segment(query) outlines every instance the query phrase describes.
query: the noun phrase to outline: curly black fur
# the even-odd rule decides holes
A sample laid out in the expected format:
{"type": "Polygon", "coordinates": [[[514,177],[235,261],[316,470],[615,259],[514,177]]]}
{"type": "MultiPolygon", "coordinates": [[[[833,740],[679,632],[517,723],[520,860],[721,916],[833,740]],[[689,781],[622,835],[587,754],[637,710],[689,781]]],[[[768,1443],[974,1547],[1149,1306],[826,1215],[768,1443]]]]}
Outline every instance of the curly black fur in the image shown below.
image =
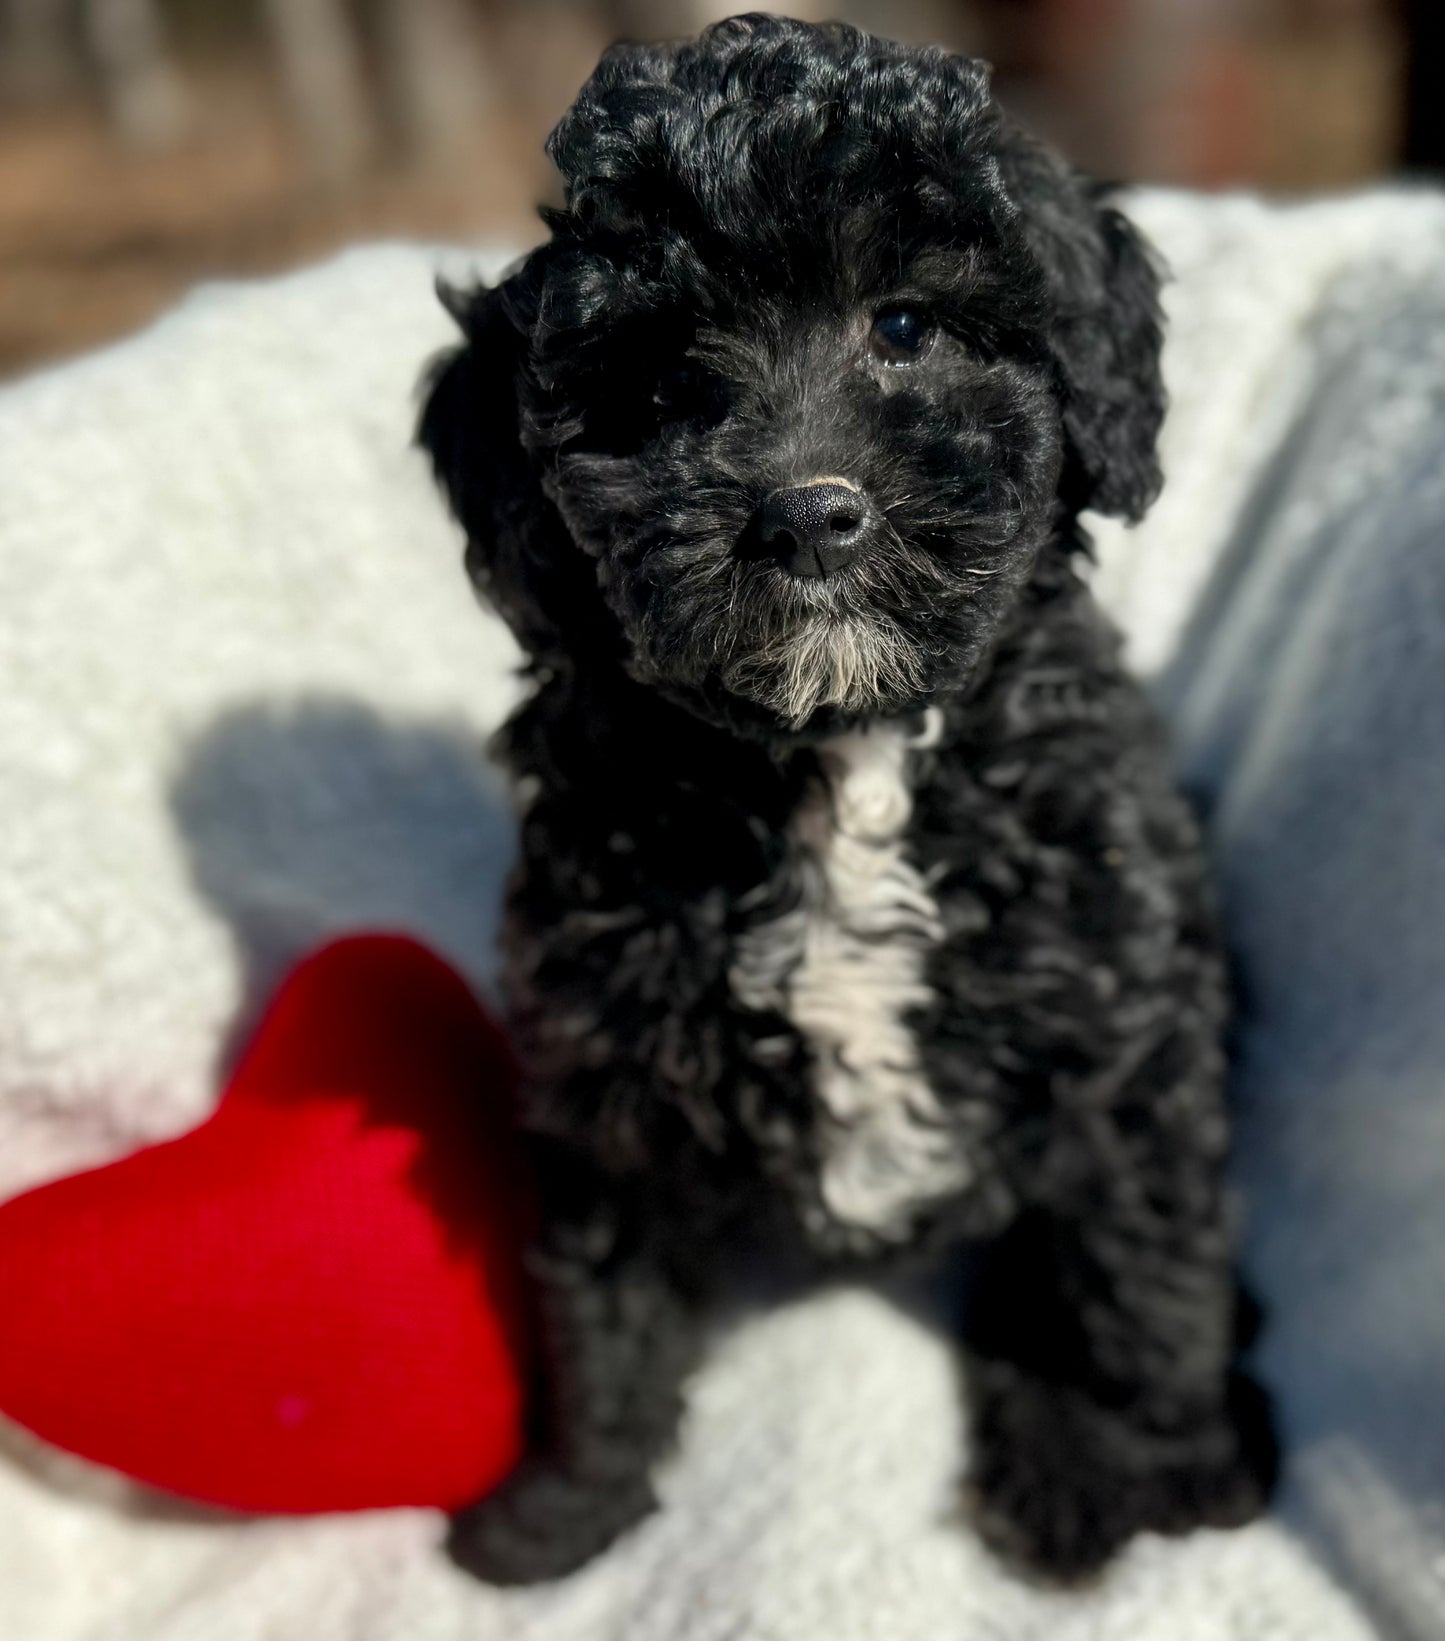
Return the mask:
{"type": "Polygon", "coordinates": [[[992,103],[980,63],[754,14],[680,45],[610,50],[549,143],[568,190],[549,238],[498,289],[445,294],[467,340],[434,369],[420,432],[468,535],[469,571],[530,652],[535,689],[502,736],[522,801],[522,854],[510,901],[509,992],[543,1204],[535,1256],[544,1360],[533,1455],[502,1490],[455,1523],[456,1559],[501,1582],[553,1577],[591,1556],[652,1505],[647,1471],[672,1438],[702,1306],[743,1246],[798,1236],[820,1264],[874,1265],[967,1242],[984,1250],[967,1320],[978,1520],[999,1548],[1059,1576],[1091,1571],[1134,1531],[1242,1521],[1262,1507],[1275,1463],[1262,1397],[1234,1365],[1240,1339],[1224,1193],[1223,976],[1201,854],[1151,718],[1077,572],[1082,508],[1139,517],[1159,484],[1154,441],[1162,413],[1156,273],[1135,232],[1095,188],[1019,131],[992,103]],[[858,560],[828,578],[791,578],[758,543],[758,507],[773,491],[834,475],[869,497],[879,528],[858,560]],[[900,370],[869,353],[875,314],[902,304],[937,328],[933,349],[900,370]]]}

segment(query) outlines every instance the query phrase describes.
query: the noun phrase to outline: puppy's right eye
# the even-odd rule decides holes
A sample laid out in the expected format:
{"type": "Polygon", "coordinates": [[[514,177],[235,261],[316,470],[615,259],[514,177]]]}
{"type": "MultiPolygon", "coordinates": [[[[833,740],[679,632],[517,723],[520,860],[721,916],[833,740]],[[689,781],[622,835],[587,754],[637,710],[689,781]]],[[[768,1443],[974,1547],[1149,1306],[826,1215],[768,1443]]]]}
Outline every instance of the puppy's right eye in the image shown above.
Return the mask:
{"type": "Polygon", "coordinates": [[[703,366],[687,363],[663,373],[652,394],[653,411],[656,422],[663,426],[686,423],[698,428],[713,428],[726,418],[730,402],[729,390],[724,381],[703,366]]]}
{"type": "Polygon", "coordinates": [[[653,396],[654,405],[668,417],[685,417],[696,414],[704,405],[707,395],[707,377],[699,367],[686,365],[668,371],[661,376],[653,396]]]}

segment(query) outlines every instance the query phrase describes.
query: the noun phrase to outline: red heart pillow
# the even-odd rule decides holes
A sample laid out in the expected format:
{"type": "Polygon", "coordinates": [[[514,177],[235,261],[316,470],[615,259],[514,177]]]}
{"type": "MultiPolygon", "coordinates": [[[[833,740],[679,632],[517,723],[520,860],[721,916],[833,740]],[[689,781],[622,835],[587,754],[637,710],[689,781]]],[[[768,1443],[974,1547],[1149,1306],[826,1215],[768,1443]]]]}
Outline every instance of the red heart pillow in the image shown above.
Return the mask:
{"type": "Polygon", "coordinates": [[[509,1470],[521,1450],[524,1291],[518,1252],[525,1209],[505,1113],[514,1073],[504,1040],[455,972],[406,938],[366,936],[337,941],[297,967],[275,998],[215,1113],[196,1131],[113,1164],[35,1189],[0,1208],[0,1411],[57,1445],[171,1491],[239,1509],[298,1512],[403,1505],[459,1506],[481,1495],[509,1470]]]}

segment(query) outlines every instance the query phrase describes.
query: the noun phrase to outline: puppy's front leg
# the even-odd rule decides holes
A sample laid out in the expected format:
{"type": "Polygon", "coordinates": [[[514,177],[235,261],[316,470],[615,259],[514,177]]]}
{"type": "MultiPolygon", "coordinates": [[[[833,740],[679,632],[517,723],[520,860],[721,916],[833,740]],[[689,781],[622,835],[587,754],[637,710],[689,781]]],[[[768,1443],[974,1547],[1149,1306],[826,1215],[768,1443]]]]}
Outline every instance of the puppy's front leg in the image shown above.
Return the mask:
{"type": "Polygon", "coordinates": [[[512,1585],[556,1579],[586,1563],[655,1506],[649,1470],[670,1444],[680,1415],[682,1381],[694,1360],[696,1329],[693,1310],[664,1266],[659,1232],[636,1203],[612,1200],[576,1167],[561,1167],[551,1157],[542,1176],[546,1184],[542,1226],[529,1267],[535,1285],[539,1361],[534,1438],[529,1453],[500,1489],[454,1519],[447,1544],[455,1562],[487,1582],[512,1585]]]}
{"type": "Polygon", "coordinates": [[[1074,1579],[1091,1573],[1138,1530],[1179,1533],[1201,1525],[1238,1526],[1263,1509],[1278,1462],[1263,1392],[1235,1366],[1243,1306],[1233,1278],[1217,1187],[1203,1164],[1191,1179],[1176,1176],[1158,1196],[1138,1177],[1101,1182],[1077,1218],[1039,1210],[1026,1216],[990,1251],[975,1298],[969,1329],[976,1354],[969,1367],[974,1449],[971,1481],[980,1529],[1001,1554],[1054,1578],[1074,1579]]]}

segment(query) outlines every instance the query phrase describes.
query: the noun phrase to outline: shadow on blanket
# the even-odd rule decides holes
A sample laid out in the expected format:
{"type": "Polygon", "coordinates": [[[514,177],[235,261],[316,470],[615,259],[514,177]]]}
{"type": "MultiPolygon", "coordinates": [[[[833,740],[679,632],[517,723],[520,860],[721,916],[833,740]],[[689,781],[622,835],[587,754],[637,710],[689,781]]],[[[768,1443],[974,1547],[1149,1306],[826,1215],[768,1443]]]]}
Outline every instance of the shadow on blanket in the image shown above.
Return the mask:
{"type": "Polygon", "coordinates": [[[171,786],[171,804],[198,890],[230,923],[247,965],[245,997],[221,1059],[228,1070],[280,976],[303,953],[335,934],[363,929],[406,931],[424,940],[455,964],[481,991],[490,991],[496,967],[495,943],[503,884],[514,853],[515,823],[504,786],[474,734],[453,724],[391,722],[366,705],[339,697],[310,696],[284,706],[265,702],[229,710],[198,739],[171,786]]]}

